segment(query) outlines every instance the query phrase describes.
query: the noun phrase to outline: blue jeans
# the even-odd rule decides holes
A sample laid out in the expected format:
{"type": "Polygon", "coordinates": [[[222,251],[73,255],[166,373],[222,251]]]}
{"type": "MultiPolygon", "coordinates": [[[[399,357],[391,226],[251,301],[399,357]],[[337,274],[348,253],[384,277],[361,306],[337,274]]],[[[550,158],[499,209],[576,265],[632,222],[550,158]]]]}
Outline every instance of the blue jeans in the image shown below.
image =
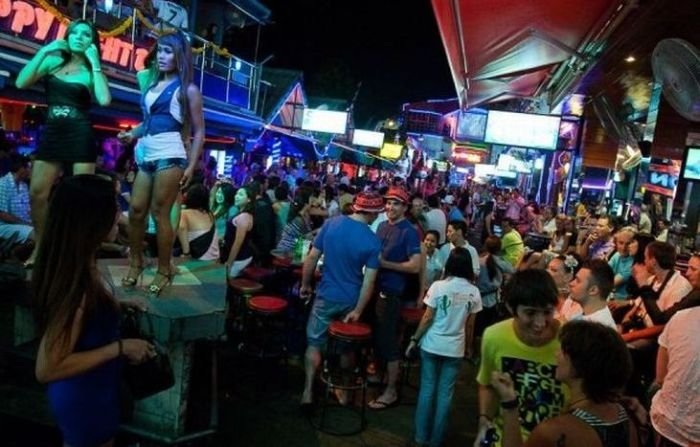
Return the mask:
{"type": "Polygon", "coordinates": [[[415,441],[420,444],[428,444],[432,447],[437,447],[442,445],[448,423],[450,408],[455,385],[461,364],[461,358],[453,357],[447,357],[429,353],[421,349],[421,364],[420,385],[415,420],[415,441]]]}

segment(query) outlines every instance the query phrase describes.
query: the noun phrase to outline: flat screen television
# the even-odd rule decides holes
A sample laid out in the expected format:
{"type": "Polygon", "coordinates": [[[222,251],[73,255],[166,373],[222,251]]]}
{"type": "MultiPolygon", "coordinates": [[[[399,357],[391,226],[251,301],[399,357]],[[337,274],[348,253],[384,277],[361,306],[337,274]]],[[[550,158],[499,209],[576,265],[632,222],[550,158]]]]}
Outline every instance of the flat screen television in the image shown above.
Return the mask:
{"type": "Polygon", "coordinates": [[[377,132],[366,130],[358,129],[354,129],[353,133],[352,144],[354,145],[370,147],[381,148],[384,142],[384,132],[377,132]]]}
{"type": "Polygon", "coordinates": [[[458,117],[456,136],[458,140],[470,140],[483,141],[485,134],[487,119],[487,111],[468,111],[464,112],[460,111],[458,117]]]}
{"type": "Polygon", "coordinates": [[[490,110],[488,114],[486,125],[484,141],[488,143],[510,146],[550,150],[555,150],[557,146],[561,118],[557,116],[520,113],[490,110]]]}
{"type": "Polygon", "coordinates": [[[501,154],[498,159],[497,168],[498,170],[514,172],[528,174],[532,174],[532,163],[527,161],[522,160],[508,154],[501,154]]]}
{"type": "Polygon", "coordinates": [[[681,179],[688,181],[700,181],[700,147],[687,147],[686,150],[681,169],[681,179]]]}
{"type": "Polygon", "coordinates": [[[399,144],[388,143],[384,143],[380,151],[380,157],[391,159],[397,159],[401,157],[402,153],[403,146],[399,144]]]}
{"type": "Polygon", "coordinates": [[[343,134],[346,132],[347,118],[347,112],[332,111],[306,108],[303,112],[302,126],[302,130],[339,134],[343,134]]]}

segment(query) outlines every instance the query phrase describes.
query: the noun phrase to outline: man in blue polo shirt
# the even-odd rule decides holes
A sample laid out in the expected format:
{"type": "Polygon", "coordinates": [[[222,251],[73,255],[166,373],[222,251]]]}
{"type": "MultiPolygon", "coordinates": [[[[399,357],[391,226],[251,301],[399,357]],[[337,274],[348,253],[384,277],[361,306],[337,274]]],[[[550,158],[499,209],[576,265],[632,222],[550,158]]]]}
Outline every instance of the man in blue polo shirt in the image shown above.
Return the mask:
{"type": "Polygon", "coordinates": [[[353,214],[348,216],[342,215],[327,220],[314,240],[312,248],[305,259],[300,294],[302,298],[308,298],[311,293],[311,280],[321,255],[324,255],[323,274],[307,324],[307,335],[308,345],[305,356],[305,386],[301,400],[302,411],[308,412],[312,404],[312,388],[315,375],[321,362],[321,348],[326,343],[328,327],[333,319],[343,318],[345,322],[358,320],[372,295],[375,279],[379,268],[380,242],[369,226],[384,209],[382,197],[374,193],[361,193],[356,196],[353,206],[353,214]]]}
{"type": "Polygon", "coordinates": [[[421,268],[421,250],[417,230],[405,217],[410,198],[407,192],[399,187],[390,187],[385,196],[386,201],[385,208],[387,221],[381,223],[376,233],[382,244],[380,263],[381,267],[379,272],[376,289],[376,324],[374,329],[375,341],[375,354],[386,364],[387,386],[382,394],[368,404],[371,409],[382,409],[395,405],[398,400],[396,385],[399,374],[399,361],[401,356],[398,337],[401,303],[409,275],[418,273],[421,268]]]}

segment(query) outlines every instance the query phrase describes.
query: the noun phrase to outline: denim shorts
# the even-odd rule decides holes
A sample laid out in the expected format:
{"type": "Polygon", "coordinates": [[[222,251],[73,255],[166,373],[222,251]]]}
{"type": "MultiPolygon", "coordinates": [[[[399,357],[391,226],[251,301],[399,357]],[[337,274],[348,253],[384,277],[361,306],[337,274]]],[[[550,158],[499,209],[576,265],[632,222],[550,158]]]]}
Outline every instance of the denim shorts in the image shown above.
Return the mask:
{"type": "Polygon", "coordinates": [[[165,158],[152,161],[139,163],[138,166],[139,170],[145,173],[150,174],[154,174],[161,171],[177,167],[177,168],[184,169],[188,166],[188,161],[184,158],[165,158]]]}
{"type": "Polygon", "coordinates": [[[308,345],[320,348],[326,343],[328,335],[328,331],[331,321],[342,318],[355,308],[355,304],[340,302],[327,301],[322,298],[317,296],[314,302],[308,321],[306,330],[308,345]]]}

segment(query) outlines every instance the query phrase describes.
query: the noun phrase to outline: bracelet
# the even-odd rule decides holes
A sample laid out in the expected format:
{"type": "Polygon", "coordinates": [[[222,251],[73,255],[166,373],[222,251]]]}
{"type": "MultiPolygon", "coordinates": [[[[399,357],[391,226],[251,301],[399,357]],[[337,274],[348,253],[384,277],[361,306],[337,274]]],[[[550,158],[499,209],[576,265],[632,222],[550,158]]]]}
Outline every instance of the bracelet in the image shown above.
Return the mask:
{"type": "Polygon", "coordinates": [[[92,71],[94,73],[102,72],[102,69],[100,68],[93,68],[92,71]]]}
{"type": "Polygon", "coordinates": [[[182,252],[182,256],[190,256],[191,254],[190,252],[184,253],[186,252],[182,252]]]}
{"type": "Polygon", "coordinates": [[[123,342],[121,338],[117,340],[118,346],[118,358],[121,358],[123,355],[123,342]]]}
{"type": "Polygon", "coordinates": [[[503,409],[507,410],[516,409],[518,406],[518,399],[516,398],[509,401],[501,401],[499,406],[503,409]]]}
{"type": "Polygon", "coordinates": [[[419,340],[419,338],[415,337],[415,335],[410,337],[410,341],[415,342],[413,343],[417,343],[419,340]]]}

